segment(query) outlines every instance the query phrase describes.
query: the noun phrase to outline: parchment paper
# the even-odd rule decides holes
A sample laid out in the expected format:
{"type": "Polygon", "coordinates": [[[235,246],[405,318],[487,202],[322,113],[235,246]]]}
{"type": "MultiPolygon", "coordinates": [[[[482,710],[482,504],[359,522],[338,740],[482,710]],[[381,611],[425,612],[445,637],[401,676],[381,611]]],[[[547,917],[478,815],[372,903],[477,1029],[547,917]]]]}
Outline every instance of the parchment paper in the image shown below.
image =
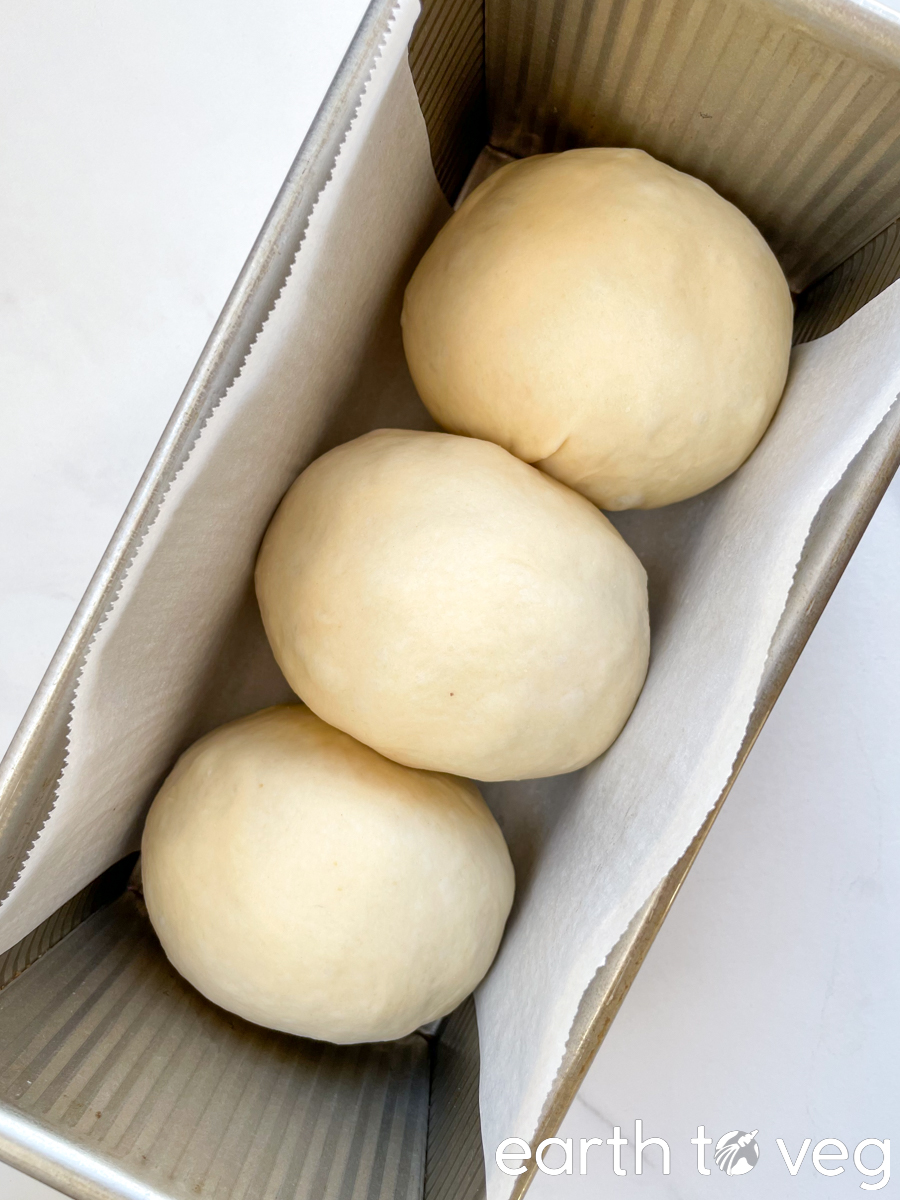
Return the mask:
{"type": "MultiPolygon", "coordinates": [[[[280,497],[302,466],[331,446],[377,426],[433,427],[412,388],[403,358],[398,326],[402,289],[417,260],[449,212],[433,176],[426,133],[404,54],[418,5],[404,0],[278,304],[251,351],[241,376],[212,416],[170,490],[87,657],[72,715],[69,753],[56,804],[0,914],[0,951],[13,944],[137,842],[145,810],[158,784],[185,745],[220,722],[291,696],[265,644],[250,581],[258,542],[280,497]]],[[[481,1105],[490,1199],[503,1200],[514,1182],[494,1167],[493,1149],[506,1136],[530,1138],[559,1065],[582,992],[639,907],[682,853],[721,791],[744,733],[770,642],[815,511],[900,391],[900,292],[895,286],[828,338],[795,352],[787,395],[762,445],[736,476],[705,496],[652,514],[623,514],[616,522],[649,567],[654,641],[649,680],[627,729],[604,759],[572,777],[484,788],[510,842],[519,880],[516,905],[499,958],[477,997],[482,1062],[481,1105]]]]}
{"type": "Polygon", "coordinates": [[[638,909],[685,851],[724,787],[744,737],[770,645],[812,522],[819,506],[900,394],[900,284],[895,284],[828,337],[794,349],[787,389],[772,425],[754,454],[734,476],[700,497],[654,512],[617,514],[614,522],[645,563],[651,583],[652,663],[645,688],[622,735],[603,757],[579,773],[549,781],[488,785],[483,788],[510,844],[517,867],[517,902],[497,961],[477,996],[481,1051],[482,1126],[490,1200],[506,1198],[514,1181],[497,1169],[493,1153],[501,1140],[515,1135],[531,1140],[583,993],[638,909]]]}
{"type": "Polygon", "coordinates": [[[434,177],[425,127],[407,64],[406,47],[418,10],[416,0],[402,0],[330,179],[314,210],[289,279],[236,381],[207,424],[168,493],[88,654],[72,711],[68,755],[55,804],[12,891],[0,908],[0,952],[12,945],[119,857],[138,845],[146,807],[179,753],[201,734],[229,719],[294,697],[277,669],[264,636],[252,588],[253,565],[262,535],[279,500],[303,466],[332,446],[380,426],[436,428],[415,393],[403,356],[399,320],[404,284],[450,210],[434,177]]]}

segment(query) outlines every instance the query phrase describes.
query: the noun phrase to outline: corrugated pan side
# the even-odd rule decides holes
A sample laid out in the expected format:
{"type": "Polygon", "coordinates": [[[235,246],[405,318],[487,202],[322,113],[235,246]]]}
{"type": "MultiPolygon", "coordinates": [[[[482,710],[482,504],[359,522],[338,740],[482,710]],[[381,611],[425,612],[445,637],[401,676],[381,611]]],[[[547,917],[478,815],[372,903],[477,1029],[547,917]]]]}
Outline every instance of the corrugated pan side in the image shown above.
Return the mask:
{"type": "Polygon", "coordinates": [[[435,1044],[432,1070],[424,1200],[481,1200],[485,1193],[485,1174],[481,1132],[479,1101],[480,1052],[474,999],[470,996],[446,1021],[435,1044]]]}
{"type": "Polygon", "coordinates": [[[6,987],[90,916],[118,898],[124,891],[138,854],[133,853],[118,862],[74,896],[23,939],[0,956],[0,991],[6,987]]]}
{"type": "Polygon", "coordinates": [[[900,222],[894,222],[823,279],[806,290],[798,300],[794,329],[794,342],[799,343],[812,341],[832,331],[900,277],[900,222]]]}
{"type": "Polygon", "coordinates": [[[780,258],[796,293],[834,268],[900,216],[900,22],[886,10],[845,5],[832,12],[817,4],[782,6],[758,0],[486,0],[486,64],[492,145],[517,156],[584,145],[638,146],[681,169],[701,177],[742,208],[761,229],[780,258]]]}
{"type": "Polygon", "coordinates": [[[463,184],[488,137],[484,52],[484,0],[425,0],[409,45],[409,64],[429,134],[434,168],[441,187],[451,203],[463,184]]]}
{"type": "Polygon", "coordinates": [[[0,993],[0,1148],[5,1159],[77,1199],[194,1200],[199,1195],[234,1200],[420,1200],[423,1185],[430,1047],[418,1033],[394,1043],[339,1047],[271,1032],[215,1008],[181,979],[164,957],[139,899],[131,892],[91,917],[0,993]]]}
{"type": "Polygon", "coordinates": [[[753,217],[753,190],[763,195],[766,219],[755,213],[783,258],[805,256],[806,264],[793,280],[799,296],[794,342],[810,341],[831,331],[900,276],[900,195],[883,176],[894,178],[899,151],[894,100],[882,110],[873,99],[873,81],[880,80],[893,98],[900,78],[900,38],[895,20],[847,4],[834,11],[822,3],[731,5],[731,31],[712,59],[710,11],[724,21],[724,5],[708,10],[642,0],[613,3],[536,0],[511,6],[506,0],[484,0],[426,0],[410,48],[410,63],[428,129],[436,173],[451,203],[479,182],[470,171],[484,145],[505,158],[581,144],[640,144],[719,187],[753,217]],[[731,80],[732,92],[719,98],[729,109],[727,122],[695,100],[731,80]],[[818,67],[827,60],[836,78],[853,77],[854,84],[821,92],[818,67]],[[598,80],[605,70],[618,70],[628,87],[605,85],[611,107],[607,112],[598,80]],[[855,231],[825,251],[838,222],[837,202],[855,231]],[[563,108],[542,91],[566,76],[563,108]],[[779,164],[773,187],[759,145],[779,164]],[[780,209],[781,189],[794,194],[793,208],[780,209]],[[731,44],[748,35],[752,54],[731,44]],[[802,91],[804,121],[792,112],[802,91]],[[814,138],[798,157],[797,144],[804,136],[814,138]],[[652,28],[657,32],[650,49],[643,43],[652,28]],[[730,105],[737,104],[740,137],[730,105]],[[784,86],[774,86],[780,63],[784,86]],[[780,158],[774,151],[792,134],[780,158]],[[794,211],[792,228],[781,214],[794,211]],[[773,221],[786,224],[781,233],[771,228],[773,221]],[[675,43],[663,55],[665,36],[675,43]],[[774,124],[782,142],[768,136],[774,124]],[[739,73],[729,55],[744,62],[739,73]],[[810,85],[817,103],[807,105],[810,85]],[[592,31],[593,51],[583,40],[592,31]],[[832,186],[840,173],[844,189],[832,186]]]}

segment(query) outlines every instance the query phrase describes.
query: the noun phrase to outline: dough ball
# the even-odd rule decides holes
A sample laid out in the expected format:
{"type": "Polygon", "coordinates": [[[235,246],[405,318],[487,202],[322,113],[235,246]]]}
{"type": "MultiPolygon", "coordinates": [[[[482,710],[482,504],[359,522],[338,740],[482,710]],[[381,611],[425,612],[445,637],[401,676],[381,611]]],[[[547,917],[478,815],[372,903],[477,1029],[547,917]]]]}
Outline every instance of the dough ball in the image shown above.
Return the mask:
{"type": "Polygon", "coordinates": [[[257,596],[274,655],[294,690],[320,717],[399,763],[487,780],[539,777],[574,770],[601,754],[618,735],[635,702],[647,671],[649,641],[646,578],[642,565],[605,517],[584,498],[489,442],[439,433],[379,430],[330,451],[304,471],[284,498],[265,536],[256,569],[257,596]]]}
{"type": "Polygon", "coordinates": [[[608,509],[653,508],[695,495],[725,478],[747,458],[768,426],[785,384],[792,333],[792,300],[778,261],[751,222],[707,185],[636,150],[591,148],[529,158],[504,166],[471,194],[425,253],[407,289],[402,319],[405,350],[413,379],[428,410],[445,429],[496,442],[608,509]]]}
{"type": "Polygon", "coordinates": [[[176,969],[213,1002],[256,1023],[300,1035],[341,1043],[393,1039],[449,1012],[478,984],[494,958],[513,897],[514,873],[502,834],[474,784],[448,776],[410,770],[387,760],[297,705],[271,708],[220,728],[193,745],[180,759],[151,806],[143,837],[142,867],[146,904],[163,948],[176,969]]]}

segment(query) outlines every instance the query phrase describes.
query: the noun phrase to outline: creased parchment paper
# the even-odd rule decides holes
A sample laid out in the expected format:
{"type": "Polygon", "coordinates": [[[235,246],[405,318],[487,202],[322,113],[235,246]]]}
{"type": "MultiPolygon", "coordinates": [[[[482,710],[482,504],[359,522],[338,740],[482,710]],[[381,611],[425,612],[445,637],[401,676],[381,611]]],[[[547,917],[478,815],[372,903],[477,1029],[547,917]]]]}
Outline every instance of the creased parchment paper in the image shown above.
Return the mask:
{"type": "MultiPolygon", "coordinates": [[[[176,757],[198,735],[226,720],[291,696],[267,649],[252,591],[253,560],[269,517],[298,470],[329,447],[378,426],[433,427],[413,390],[402,356],[398,318],[404,283],[449,210],[437,186],[404,48],[419,8],[403,0],[278,304],[249,353],[242,374],[213,414],[173,484],[87,657],[72,713],[68,759],[56,804],[0,913],[0,951],[13,944],[137,842],[146,806],[176,757]]],[[[519,877],[517,902],[498,960],[477,997],[482,1062],[481,1107],[490,1200],[505,1200],[514,1181],[494,1166],[494,1148],[507,1136],[532,1137],[584,990],[636,911],[685,849],[723,787],[744,734],[768,650],[806,536],[819,505],[900,392],[900,290],[894,286],[828,338],[795,351],[787,394],[762,445],[736,476],[700,498],[654,513],[620,514],[615,521],[648,566],[654,644],[649,680],[627,729],[603,759],[571,777],[484,788],[510,842],[519,877]]]]}

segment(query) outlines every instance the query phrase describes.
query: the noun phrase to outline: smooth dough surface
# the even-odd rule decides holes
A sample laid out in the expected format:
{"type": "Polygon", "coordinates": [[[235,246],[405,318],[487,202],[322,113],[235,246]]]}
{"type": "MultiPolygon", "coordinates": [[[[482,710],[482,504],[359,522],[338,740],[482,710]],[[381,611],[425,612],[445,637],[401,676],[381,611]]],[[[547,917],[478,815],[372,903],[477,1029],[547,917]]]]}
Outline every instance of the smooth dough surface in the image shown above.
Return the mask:
{"type": "Polygon", "coordinates": [[[426,406],[443,428],[496,442],[610,510],[655,507],[696,495],[732,473],[751,453],[774,414],[784,386],[790,352],[793,311],[789,288],[777,261],[760,233],[740,211],[701,181],[668,167],[640,150],[590,148],[528,158],[504,166],[476,189],[447,223],[420,262],[407,288],[402,318],[404,345],[413,379],[426,406]]]}
{"type": "Polygon", "coordinates": [[[570,771],[591,761],[613,742],[631,712],[647,671],[649,640],[646,575],[638,559],[605,517],[586,499],[489,442],[439,433],[380,429],[326,453],[304,471],[286,495],[266,533],[257,565],[256,583],[263,621],[276,658],[295,692],[322,718],[399,763],[487,780],[539,777],[570,771]]]}
{"type": "Polygon", "coordinates": [[[450,1012],[481,980],[494,958],[513,899],[514,871],[501,832],[476,787],[466,780],[400,767],[321,721],[304,706],[273,707],[222,727],[199,741],[181,757],[150,808],[141,847],[144,894],[152,922],[170,962],[203,994],[222,1007],[256,1023],[300,1035],[341,1043],[394,1039],[450,1012]]]}

